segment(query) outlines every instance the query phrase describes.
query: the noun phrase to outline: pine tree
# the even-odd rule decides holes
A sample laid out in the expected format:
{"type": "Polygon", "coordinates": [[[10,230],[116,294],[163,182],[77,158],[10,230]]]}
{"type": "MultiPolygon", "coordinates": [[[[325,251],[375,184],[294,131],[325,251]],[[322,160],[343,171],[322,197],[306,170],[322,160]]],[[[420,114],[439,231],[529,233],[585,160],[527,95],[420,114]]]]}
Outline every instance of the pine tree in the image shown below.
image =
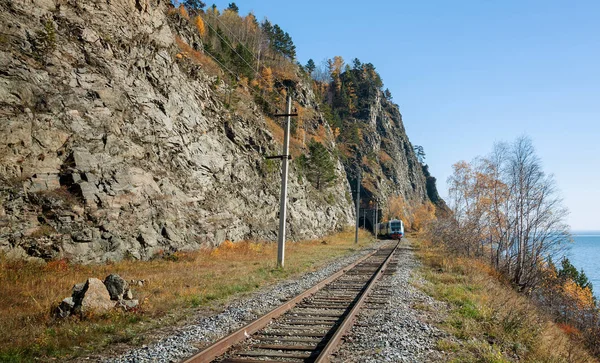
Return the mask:
{"type": "Polygon", "coordinates": [[[384,90],[384,95],[386,99],[386,100],[391,101],[392,101],[392,97],[393,98],[390,90],[388,89],[390,88],[386,88],[385,92],[384,90]]]}
{"type": "Polygon", "coordinates": [[[206,5],[205,3],[199,0],[184,0],[183,4],[188,10],[195,13],[204,8],[206,5]]]}
{"type": "Polygon", "coordinates": [[[239,12],[239,7],[234,3],[236,2],[232,2],[231,4],[230,2],[226,10],[229,10],[234,12],[237,13],[239,12]]]}
{"type": "Polygon", "coordinates": [[[586,289],[588,286],[591,291],[593,287],[583,270],[577,271],[576,267],[572,264],[568,258],[564,258],[561,262],[561,268],[558,272],[558,277],[565,279],[570,279],[576,283],[580,287],[586,289]]]}
{"type": "Polygon", "coordinates": [[[319,190],[327,186],[337,178],[335,171],[335,166],[330,153],[324,145],[317,141],[311,140],[308,146],[309,148],[309,158],[305,161],[307,170],[306,172],[308,180],[312,182],[315,187],[319,190]]]}
{"type": "Polygon", "coordinates": [[[305,67],[306,70],[309,75],[313,74],[312,73],[316,68],[316,66],[313,60],[311,59],[309,59],[305,67]]]}
{"type": "Polygon", "coordinates": [[[423,146],[417,145],[416,144],[413,148],[419,162],[419,163],[424,164],[425,162],[426,156],[423,146]]]}

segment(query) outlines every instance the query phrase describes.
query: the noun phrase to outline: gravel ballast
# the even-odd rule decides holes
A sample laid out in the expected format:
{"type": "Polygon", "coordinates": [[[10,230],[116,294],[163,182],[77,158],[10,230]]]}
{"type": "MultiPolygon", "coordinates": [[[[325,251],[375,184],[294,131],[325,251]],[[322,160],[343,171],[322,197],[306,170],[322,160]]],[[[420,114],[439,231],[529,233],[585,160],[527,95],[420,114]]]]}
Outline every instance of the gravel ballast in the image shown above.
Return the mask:
{"type": "MultiPolygon", "coordinates": [[[[389,299],[385,305],[379,305],[370,309],[363,309],[357,318],[351,331],[332,358],[331,362],[426,362],[443,360],[443,353],[436,349],[436,340],[448,336],[429,322],[441,319],[447,308],[445,304],[437,301],[413,286],[410,281],[420,280],[417,269],[420,265],[414,256],[413,251],[408,241],[404,240],[401,244],[401,250],[398,254],[398,268],[394,275],[382,277],[378,284],[385,285],[385,289],[391,291],[389,299]]],[[[371,296],[377,296],[376,292],[371,296]]]]}

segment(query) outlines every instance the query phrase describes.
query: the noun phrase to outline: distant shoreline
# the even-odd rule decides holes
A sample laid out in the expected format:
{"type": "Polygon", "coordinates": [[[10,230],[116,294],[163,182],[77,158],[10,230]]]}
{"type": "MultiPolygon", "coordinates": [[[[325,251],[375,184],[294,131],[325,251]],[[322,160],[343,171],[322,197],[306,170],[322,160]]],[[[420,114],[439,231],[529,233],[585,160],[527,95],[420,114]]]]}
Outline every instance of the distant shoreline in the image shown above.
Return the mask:
{"type": "Polygon", "coordinates": [[[587,231],[583,230],[585,231],[571,231],[572,235],[581,237],[586,236],[600,236],[600,230],[591,230],[587,231]]]}

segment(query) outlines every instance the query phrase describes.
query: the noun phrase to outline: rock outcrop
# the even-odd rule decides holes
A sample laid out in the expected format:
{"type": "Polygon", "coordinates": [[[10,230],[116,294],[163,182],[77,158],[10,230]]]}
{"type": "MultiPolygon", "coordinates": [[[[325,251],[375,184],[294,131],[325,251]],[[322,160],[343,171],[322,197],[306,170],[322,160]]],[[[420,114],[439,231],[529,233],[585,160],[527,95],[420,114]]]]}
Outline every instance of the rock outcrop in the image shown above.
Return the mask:
{"type": "Polygon", "coordinates": [[[365,208],[369,208],[369,202],[379,201],[381,205],[392,196],[402,196],[408,204],[417,205],[429,201],[433,203],[441,214],[447,212],[447,206],[437,192],[436,181],[429,173],[427,165],[422,164],[418,159],[406,133],[398,106],[386,98],[380,90],[373,90],[376,94],[367,114],[362,117],[357,117],[350,121],[360,124],[362,140],[357,144],[348,144],[345,166],[351,182],[354,186],[356,173],[358,169],[362,176],[361,204],[365,208]]]}
{"type": "MultiPolygon", "coordinates": [[[[125,258],[146,259],[169,252],[216,246],[226,240],[276,240],[280,181],[279,165],[264,156],[282,154],[277,132],[243,85],[237,86],[239,98],[231,104],[231,86],[182,54],[182,43],[194,51],[201,50],[202,40],[183,26],[168,0],[29,0],[25,1],[0,1],[0,216],[0,251],[31,259],[66,258],[76,262],[101,262],[125,258]]],[[[354,150],[346,150],[358,157],[365,172],[363,201],[398,194],[419,202],[427,199],[427,180],[406,136],[398,108],[379,95],[374,101],[368,116],[356,121],[366,125],[363,131],[364,142],[354,150]],[[374,164],[367,161],[382,156],[374,164]]],[[[335,158],[336,181],[319,191],[292,162],[288,190],[288,236],[295,240],[319,237],[354,223],[354,210],[347,175],[356,174],[353,165],[335,158]]],[[[334,134],[321,114],[310,86],[283,80],[305,112],[304,129],[313,134],[334,134]]],[[[328,140],[329,151],[336,147],[328,140]]]]}
{"type": "MultiPolygon", "coordinates": [[[[99,262],[127,257],[141,259],[176,250],[190,250],[218,245],[225,240],[259,239],[275,240],[278,224],[279,170],[266,164],[264,155],[280,154],[281,150],[259,109],[251,99],[236,110],[227,109],[222,102],[223,82],[206,74],[201,68],[177,57],[180,51],[176,44],[177,23],[168,16],[169,1],[98,0],[88,1],[55,0],[0,1],[0,176],[0,249],[45,259],[62,257],[78,262],[99,262]]],[[[342,165],[337,163],[338,182],[323,193],[317,193],[307,180],[301,181],[292,166],[289,189],[289,232],[292,239],[314,238],[352,223],[353,213],[342,165]]],[[[325,124],[318,117],[310,122],[325,124]]]]}

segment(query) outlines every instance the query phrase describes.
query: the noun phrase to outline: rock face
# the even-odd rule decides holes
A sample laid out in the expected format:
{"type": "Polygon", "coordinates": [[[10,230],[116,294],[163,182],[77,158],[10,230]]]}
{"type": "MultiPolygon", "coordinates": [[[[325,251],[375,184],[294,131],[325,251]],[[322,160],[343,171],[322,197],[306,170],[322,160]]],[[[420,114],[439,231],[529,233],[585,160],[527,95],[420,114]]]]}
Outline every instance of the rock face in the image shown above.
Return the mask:
{"type": "MultiPolygon", "coordinates": [[[[215,246],[226,240],[258,239],[275,241],[278,226],[279,170],[265,163],[264,155],[280,155],[281,149],[253,101],[243,102],[235,111],[225,108],[221,96],[226,86],[216,77],[209,77],[201,68],[177,57],[180,51],[176,44],[177,24],[168,14],[168,1],[93,0],[89,1],[0,1],[0,176],[0,250],[18,250],[27,255],[44,259],[67,258],[77,262],[99,262],[124,258],[146,259],[165,252],[215,246]]],[[[349,189],[341,164],[337,163],[338,183],[319,194],[306,180],[300,181],[293,165],[290,174],[288,232],[292,239],[314,238],[353,223],[353,208],[347,197],[349,189]]],[[[315,117],[309,124],[326,126],[321,119],[315,117]]]]}
{"type": "Polygon", "coordinates": [[[427,166],[420,163],[409,140],[403,125],[402,116],[397,105],[385,98],[381,90],[374,90],[376,94],[367,114],[350,121],[358,123],[363,130],[361,143],[345,145],[347,153],[345,167],[351,183],[355,185],[355,176],[359,168],[362,178],[361,203],[363,208],[369,208],[368,202],[376,200],[385,201],[391,196],[402,196],[408,203],[417,205],[430,200],[442,214],[448,208],[438,194],[435,179],[430,174],[427,166]]]}
{"type": "MultiPolygon", "coordinates": [[[[0,207],[0,251],[38,259],[67,258],[76,262],[101,262],[126,258],[145,259],[174,251],[216,246],[227,240],[277,240],[280,176],[278,164],[266,160],[264,156],[282,154],[277,135],[250,96],[238,100],[233,108],[223,105],[230,88],[217,76],[210,77],[203,67],[181,56],[180,40],[200,50],[201,40],[181,27],[178,19],[169,13],[170,0],[125,0],[30,0],[0,2],[0,207]]],[[[335,161],[336,182],[324,190],[316,190],[292,162],[288,188],[288,236],[295,240],[315,238],[354,223],[354,210],[345,168],[339,160],[335,161]]],[[[394,161],[383,169],[382,179],[372,178],[364,188],[370,193],[380,187],[382,196],[398,193],[420,200],[427,198],[425,178],[405,134],[399,112],[388,107],[385,100],[374,102],[369,120],[362,120],[370,125],[362,155],[385,148],[394,161]]],[[[297,103],[313,115],[302,121],[305,129],[333,134],[318,110],[316,100],[310,88],[296,82],[291,86],[297,103]]]]}

